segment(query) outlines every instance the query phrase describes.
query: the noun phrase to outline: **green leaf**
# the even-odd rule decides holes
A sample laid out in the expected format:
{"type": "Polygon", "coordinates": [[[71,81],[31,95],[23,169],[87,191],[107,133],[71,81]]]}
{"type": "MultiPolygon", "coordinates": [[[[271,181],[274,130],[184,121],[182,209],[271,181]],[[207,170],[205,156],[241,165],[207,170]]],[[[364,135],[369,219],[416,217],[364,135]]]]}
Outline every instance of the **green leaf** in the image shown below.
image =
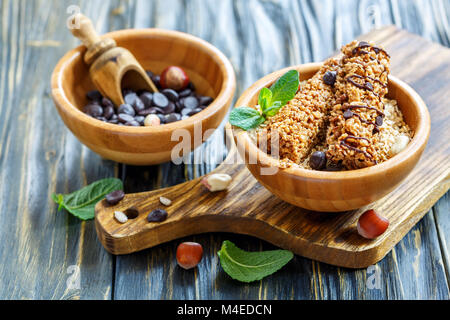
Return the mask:
{"type": "Polygon", "coordinates": [[[265,121],[265,118],[260,114],[258,110],[252,108],[246,107],[240,107],[232,110],[230,114],[229,122],[233,125],[239,127],[244,130],[248,130],[254,128],[255,128],[265,121]]]}
{"type": "Polygon", "coordinates": [[[264,113],[267,108],[271,105],[272,99],[272,91],[269,89],[264,87],[260,92],[258,100],[258,104],[260,105],[261,109],[263,112],[264,113]]]}
{"type": "Polygon", "coordinates": [[[218,253],[222,267],[228,275],[234,279],[243,282],[252,282],[263,278],[276,272],[289,262],[293,257],[293,253],[286,250],[278,250],[259,252],[247,252],[238,248],[231,241],[224,241],[221,249],[218,253]]]}
{"type": "Polygon", "coordinates": [[[277,81],[270,89],[272,92],[272,101],[276,102],[277,101],[281,102],[281,106],[284,106],[289,100],[293,99],[298,90],[299,84],[299,74],[297,70],[290,70],[277,80],[277,81]]]}
{"type": "Polygon", "coordinates": [[[278,112],[282,107],[281,102],[277,101],[270,107],[266,109],[265,113],[266,117],[271,117],[277,114],[278,112]]]}
{"type": "Polygon", "coordinates": [[[107,178],[95,182],[79,190],[69,194],[64,195],[62,194],[52,194],[53,201],[59,204],[58,211],[63,208],[75,216],[83,220],[93,219],[95,216],[95,205],[108,194],[117,190],[123,190],[123,184],[120,179],[112,178],[107,178]]]}

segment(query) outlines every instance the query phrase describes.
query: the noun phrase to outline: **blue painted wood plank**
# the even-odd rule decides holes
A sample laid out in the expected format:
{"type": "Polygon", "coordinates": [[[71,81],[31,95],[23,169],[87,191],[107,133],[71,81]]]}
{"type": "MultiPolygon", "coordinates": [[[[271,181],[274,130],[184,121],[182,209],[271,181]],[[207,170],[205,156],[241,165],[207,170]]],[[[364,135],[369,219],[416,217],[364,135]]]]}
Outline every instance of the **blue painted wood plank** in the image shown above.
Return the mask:
{"type": "MultiPolygon", "coordinates": [[[[296,256],[292,262],[279,272],[261,281],[250,284],[241,284],[229,278],[220,267],[217,254],[222,242],[227,239],[248,250],[275,249],[272,245],[251,237],[229,234],[219,234],[197,235],[162,245],[137,254],[117,258],[115,294],[115,299],[364,299],[407,298],[448,299],[448,288],[442,256],[438,247],[438,237],[433,218],[427,215],[383,261],[370,270],[349,270],[327,265],[296,256]],[[204,258],[196,270],[185,271],[176,265],[175,254],[177,245],[184,240],[202,243],[205,250],[204,258]],[[433,273],[428,272],[430,265],[435,269],[433,273]],[[372,280],[375,275],[377,280],[374,285],[372,280]]],[[[176,1],[154,3],[151,8],[138,1],[139,17],[145,9],[153,18],[156,14],[160,19],[136,21],[135,27],[163,27],[191,33],[213,43],[229,57],[236,71],[238,84],[237,96],[247,87],[260,77],[285,66],[324,59],[341,46],[361,33],[383,25],[395,23],[436,41],[445,42],[426,16],[417,18],[418,10],[432,11],[431,7],[424,2],[370,1],[240,1],[205,1],[199,0],[181,4],[176,1]],[[174,7],[168,13],[165,7],[174,7]],[[416,25],[412,19],[420,19],[416,25]],[[214,28],[209,27],[214,20],[214,28]],[[165,13],[168,18],[161,18],[165,13]]],[[[144,169],[150,173],[142,182],[142,168],[127,167],[125,179],[128,190],[134,192],[157,187],[162,182],[166,187],[211,171],[215,166],[189,166],[166,169],[168,165],[163,165],[161,172],[172,172],[173,176],[167,174],[163,180],[155,167],[144,169]]],[[[223,137],[219,133],[203,147],[209,151],[213,144],[223,149],[223,137]]],[[[448,34],[449,30],[441,27],[443,34],[448,34]]]]}
{"type": "MultiPolygon", "coordinates": [[[[50,75],[56,61],[69,49],[78,43],[65,29],[66,9],[72,1],[5,1],[0,2],[0,168],[0,258],[0,299],[127,299],[386,299],[448,299],[449,259],[449,200],[447,194],[421,222],[375,268],[367,270],[348,270],[327,265],[297,256],[281,271],[261,281],[250,284],[241,284],[229,278],[220,267],[216,253],[227,238],[246,250],[267,250],[275,247],[255,238],[230,234],[209,234],[190,237],[128,256],[114,257],[105,252],[96,238],[93,222],[81,222],[64,212],[58,212],[49,197],[52,192],[69,192],[97,179],[114,175],[123,177],[128,192],[143,191],[176,184],[210,172],[226,154],[220,129],[195,154],[208,154],[208,164],[176,166],[172,164],[142,168],[124,167],[102,159],[84,147],[70,134],[56,114],[48,91],[50,75]],[[203,244],[205,251],[204,258],[197,269],[185,272],[175,264],[176,245],[183,240],[196,241],[203,244]],[[80,271],[80,288],[71,288],[66,282],[78,267],[80,271]]],[[[192,0],[188,1],[176,0],[97,0],[80,2],[83,11],[96,20],[96,27],[102,32],[131,27],[159,27],[189,32],[211,42],[226,54],[236,70],[238,86],[237,95],[262,75],[288,65],[322,60],[342,45],[362,33],[383,25],[394,24],[446,46],[450,46],[450,2],[446,0],[421,1],[379,0],[269,0],[192,0]]],[[[431,89],[423,88],[422,94],[431,89]]]]}

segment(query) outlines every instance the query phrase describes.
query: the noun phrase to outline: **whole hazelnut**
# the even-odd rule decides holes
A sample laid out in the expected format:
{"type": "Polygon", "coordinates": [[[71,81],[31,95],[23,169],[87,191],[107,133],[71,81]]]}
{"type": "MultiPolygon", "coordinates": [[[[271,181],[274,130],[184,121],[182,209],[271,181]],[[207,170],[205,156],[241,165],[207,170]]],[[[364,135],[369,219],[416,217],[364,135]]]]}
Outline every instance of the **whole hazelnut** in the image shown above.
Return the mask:
{"type": "Polygon", "coordinates": [[[389,221],[385,218],[380,215],[373,209],[367,211],[362,214],[358,220],[357,225],[357,230],[359,234],[363,237],[367,239],[375,239],[386,231],[389,225],[389,221]]]}
{"type": "Polygon", "coordinates": [[[179,67],[175,66],[170,66],[165,69],[162,73],[160,77],[160,83],[162,88],[169,88],[175,90],[182,90],[188,86],[189,82],[189,78],[183,69],[179,67]]]}
{"type": "Polygon", "coordinates": [[[187,270],[196,267],[200,262],[202,258],[203,254],[203,250],[202,246],[198,243],[192,242],[184,242],[177,247],[176,258],[179,266],[187,270]]]}

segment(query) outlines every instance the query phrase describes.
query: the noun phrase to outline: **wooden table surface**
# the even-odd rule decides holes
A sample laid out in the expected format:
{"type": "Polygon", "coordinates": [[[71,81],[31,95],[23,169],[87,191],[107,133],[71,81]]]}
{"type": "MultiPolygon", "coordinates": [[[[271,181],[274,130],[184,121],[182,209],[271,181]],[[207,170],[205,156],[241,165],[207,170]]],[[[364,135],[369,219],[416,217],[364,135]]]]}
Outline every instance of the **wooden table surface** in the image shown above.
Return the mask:
{"type": "Polygon", "coordinates": [[[2,0],[0,4],[0,257],[0,299],[449,299],[450,198],[448,192],[387,256],[374,267],[362,270],[349,270],[320,263],[298,256],[279,272],[258,282],[242,284],[230,279],[220,267],[217,254],[222,242],[227,239],[248,250],[270,249],[274,247],[252,237],[229,234],[208,234],[189,237],[127,256],[112,256],[105,251],[97,239],[93,221],[83,222],[64,212],[58,212],[49,195],[54,192],[68,193],[100,178],[116,176],[124,178],[126,192],[139,192],[180,183],[211,171],[226,154],[222,131],[218,130],[197,153],[207,155],[210,164],[176,166],[170,163],[151,167],[131,167],[104,160],[82,145],[66,128],[57,114],[50,96],[50,75],[58,59],[69,49],[79,44],[66,29],[67,9],[71,4],[79,5],[84,13],[96,21],[96,28],[102,33],[116,29],[156,27],[185,31],[211,42],[229,57],[237,74],[237,95],[261,76],[289,65],[322,60],[358,35],[384,25],[393,24],[450,47],[450,0],[399,1],[395,0],[278,0],[128,0],[85,1],[65,0],[2,0]],[[204,258],[196,270],[185,271],[176,266],[175,251],[178,243],[183,240],[202,242],[205,251],[204,258]]]}

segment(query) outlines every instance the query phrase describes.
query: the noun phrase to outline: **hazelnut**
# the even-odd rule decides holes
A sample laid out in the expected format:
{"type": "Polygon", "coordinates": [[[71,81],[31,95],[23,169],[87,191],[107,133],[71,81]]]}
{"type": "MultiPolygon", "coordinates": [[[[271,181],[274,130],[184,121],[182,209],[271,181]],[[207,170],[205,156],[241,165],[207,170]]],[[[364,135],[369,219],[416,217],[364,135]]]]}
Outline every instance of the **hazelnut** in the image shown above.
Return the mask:
{"type": "Polygon", "coordinates": [[[128,220],[127,214],[126,216],[125,213],[124,213],[120,211],[115,211],[114,214],[115,219],[119,222],[122,223],[122,224],[127,222],[128,220]]]}
{"type": "Polygon", "coordinates": [[[203,253],[203,249],[201,245],[197,243],[193,242],[184,242],[179,245],[177,249],[176,256],[177,262],[179,266],[185,269],[190,269],[195,267],[198,265],[202,258],[203,253]]]}
{"type": "Polygon", "coordinates": [[[183,69],[179,67],[175,66],[170,66],[165,69],[162,73],[160,77],[160,83],[162,88],[169,88],[177,91],[182,90],[188,86],[189,82],[189,78],[183,69]]]}
{"type": "Polygon", "coordinates": [[[209,191],[213,192],[225,190],[230,184],[232,180],[231,176],[227,174],[212,174],[202,179],[202,184],[203,184],[207,187],[209,191]]]}
{"type": "Polygon", "coordinates": [[[161,196],[159,200],[160,200],[161,204],[165,205],[166,206],[170,206],[172,203],[173,202],[169,199],[165,197],[163,197],[161,196]]]}
{"type": "Polygon", "coordinates": [[[405,149],[409,143],[410,141],[409,137],[404,135],[400,135],[396,137],[394,142],[390,150],[390,155],[393,156],[399,153],[405,149]]]}
{"type": "Polygon", "coordinates": [[[385,218],[381,216],[374,210],[368,210],[361,215],[358,221],[357,226],[357,230],[359,234],[363,237],[367,239],[375,239],[386,231],[389,225],[389,221],[385,218]]]}
{"type": "Polygon", "coordinates": [[[145,118],[144,123],[145,126],[159,126],[161,122],[160,118],[158,116],[154,114],[150,114],[145,118]]]}

